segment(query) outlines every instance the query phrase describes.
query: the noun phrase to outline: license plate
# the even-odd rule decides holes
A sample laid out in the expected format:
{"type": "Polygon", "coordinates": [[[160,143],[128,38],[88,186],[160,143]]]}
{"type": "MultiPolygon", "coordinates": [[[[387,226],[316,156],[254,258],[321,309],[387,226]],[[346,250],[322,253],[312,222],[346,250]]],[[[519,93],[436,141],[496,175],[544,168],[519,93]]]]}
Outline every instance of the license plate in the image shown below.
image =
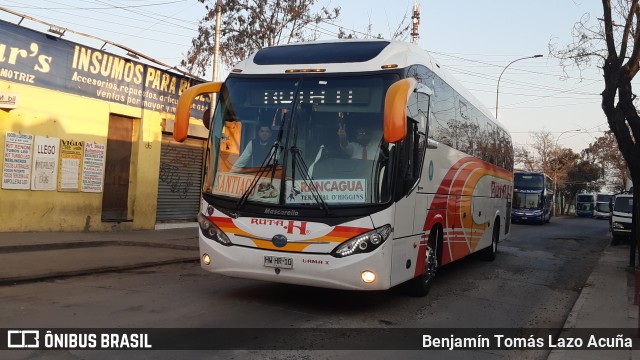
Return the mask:
{"type": "Polygon", "coordinates": [[[264,256],[264,266],[267,267],[291,269],[293,268],[293,260],[292,258],[284,257],[268,256],[264,256]]]}
{"type": "Polygon", "coordinates": [[[524,220],[525,220],[528,218],[525,216],[521,218],[524,220]]]}

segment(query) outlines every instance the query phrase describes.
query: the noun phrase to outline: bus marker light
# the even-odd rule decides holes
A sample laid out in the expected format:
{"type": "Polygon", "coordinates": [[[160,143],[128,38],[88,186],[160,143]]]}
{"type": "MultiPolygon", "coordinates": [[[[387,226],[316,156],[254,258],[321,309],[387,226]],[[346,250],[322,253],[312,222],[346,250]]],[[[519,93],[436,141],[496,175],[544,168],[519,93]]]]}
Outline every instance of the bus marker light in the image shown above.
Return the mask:
{"type": "Polygon", "coordinates": [[[211,261],[210,256],[206,253],[202,255],[202,262],[206,265],[210,265],[211,261]]]}
{"type": "Polygon", "coordinates": [[[361,274],[361,278],[363,282],[367,283],[371,283],[375,281],[376,280],[376,276],[373,272],[366,270],[368,271],[363,271],[361,274]]]}
{"type": "Polygon", "coordinates": [[[389,64],[381,66],[382,69],[389,69],[396,68],[399,66],[396,64],[389,64]]]}
{"type": "Polygon", "coordinates": [[[325,69],[321,69],[317,68],[319,69],[289,69],[285,70],[285,73],[317,73],[324,72],[327,70],[325,69]]]}

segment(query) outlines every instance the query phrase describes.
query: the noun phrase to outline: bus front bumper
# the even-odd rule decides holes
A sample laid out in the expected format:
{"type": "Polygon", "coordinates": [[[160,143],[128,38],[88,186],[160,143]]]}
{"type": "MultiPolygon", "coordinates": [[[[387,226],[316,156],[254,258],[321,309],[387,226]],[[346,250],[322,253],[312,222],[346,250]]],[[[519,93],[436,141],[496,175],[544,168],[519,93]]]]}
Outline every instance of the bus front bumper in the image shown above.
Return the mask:
{"type": "Polygon", "coordinates": [[[529,221],[540,222],[544,221],[544,213],[541,211],[512,211],[511,218],[511,222],[521,222],[519,221],[525,222],[529,221]]]}
{"type": "Polygon", "coordinates": [[[328,288],[351,290],[384,290],[390,288],[391,247],[390,240],[384,243],[371,253],[357,254],[338,259],[328,254],[313,254],[276,251],[238,246],[224,246],[214,241],[200,236],[199,241],[201,267],[208,271],[233,277],[328,288]],[[376,276],[373,282],[365,283],[362,278],[362,273],[366,271],[372,272],[376,276]],[[210,264],[205,264],[202,259],[205,254],[209,256],[210,264]],[[273,267],[281,260],[284,267],[273,267]]]}

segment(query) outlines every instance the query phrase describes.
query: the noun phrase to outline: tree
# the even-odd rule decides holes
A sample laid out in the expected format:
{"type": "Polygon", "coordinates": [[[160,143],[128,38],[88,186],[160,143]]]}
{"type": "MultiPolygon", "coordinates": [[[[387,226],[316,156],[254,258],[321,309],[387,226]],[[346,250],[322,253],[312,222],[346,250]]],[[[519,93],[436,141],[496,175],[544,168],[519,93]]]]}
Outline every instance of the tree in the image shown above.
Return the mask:
{"type": "MultiPolygon", "coordinates": [[[[577,194],[582,191],[593,192],[598,191],[601,185],[599,181],[601,178],[601,168],[589,160],[583,159],[574,162],[567,170],[567,178],[562,191],[567,195],[565,199],[575,199],[577,194]]],[[[563,213],[567,210],[572,201],[565,201],[567,208],[563,209],[563,213]]]]}
{"type": "MultiPolygon", "coordinates": [[[[587,15],[575,24],[573,30],[574,42],[561,49],[550,43],[550,55],[557,57],[563,66],[575,65],[581,69],[590,66],[594,60],[603,71],[604,87],[602,94],[601,106],[606,117],[610,128],[617,141],[618,147],[628,166],[632,180],[636,184],[640,183],[640,121],[640,116],[633,102],[636,97],[632,89],[632,81],[640,68],[640,13],[639,0],[617,0],[612,8],[611,0],[602,0],[603,10],[603,17],[592,23],[587,15]]],[[[640,239],[640,189],[635,185],[633,199],[632,236],[636,244],[640,239]]],[[[630,265],[635,265],[634,255],[630,265]]]]}
{"type": "Polygon", "coordinates": [[[585,154],[590,154],[603,170],[606,178],[610,180],[609,185],[615,192],[619,192],[627,188],[628,180],[627,165],[618,148],[617,142],[612,131],[608,131],[596,139],[594,143],[590,144],[588,148],[583,151],[585,154]]]}
{"type": "MultiPolygon", "coordinates": [[[[578,189],[574,192],[572,188],[568,187],[568,184],[579,181],[574,176],[570,176],[569,172],[581,161],[580,155],[576,154],[571,148],[564,148],[556,146],[554,149],[550,162],[550,166],[553,172],[549,173],[552,177],[556,184],[557,193],[555,195],[558,200],[563,204],[572,204],[576,193],[582,189],[578,189]]],[[[565,214],[568,210],[568,207],[560,206],[561,214],[565,214]]]]}
{"type": "Polygon", "coordinates": [[[550,175],[555,169],[551,167],[551,159],[552,159],[557,146],[555,140],[550,132],[546,130],[542,130],[533,134],[534,142],[532,146],[536,153],[539,160],[539,166],[540,170],[550,175]]]}
{"type": "MultiPolygon", "coordinates": [[[[271,46],[309,39],[312,31],[311,25],[334,20],[338,18],[340,13],[340,7],[329,9],[323,7],[317,12],[312,12],[312,8],[318,0],[224,0],[222,4],[222,11],[220,45],[221,58],[224,64],[230,67],[247,57],[254,52],[264,47],[271,46]]],[[[181,66],[196,74],[205,74],[206,70],[210,65],[214,50],[214,39],[216,16],[215,6],[205,5],[206,13],[199,23],[198,30],[198,36],[192,40],[192,45],[186,55],[186,59],[181,61],[181,66]]],[[[197,0],[204,4],[206,0],[197,0]]]]}
{"type": "Polygon", "coordinates": [[[531,153],[528,147],[524,146],[515,146],[514,149],[514,160],[515,164],[524,166],[524,170],[531,172],[535,171],[536,164],[534,156],[531,153]]]}
{"type": "Polygon", "coordinates": [[[528,171],[541,171],[550,174],[552,170],[549,165],[556,145],[551,133],[545,129],[532,134],[533,143],[529,145],[516,147],[514,150],[514,161],[518,164],[523,164],[528,171]]]}

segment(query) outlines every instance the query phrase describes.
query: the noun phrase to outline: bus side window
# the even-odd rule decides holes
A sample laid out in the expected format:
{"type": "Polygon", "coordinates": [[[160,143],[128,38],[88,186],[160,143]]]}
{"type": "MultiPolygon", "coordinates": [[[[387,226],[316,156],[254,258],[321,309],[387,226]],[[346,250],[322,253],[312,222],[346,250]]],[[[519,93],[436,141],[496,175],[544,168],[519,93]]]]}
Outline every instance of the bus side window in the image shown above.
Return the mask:
{"type": "Polygon", "coordinates": [[[430,118],[429,116],[431,111],[430,104],[430,96],[424,93],[418,93],[418,115],[416,124],[415,124],[413,132],[414,136],[414,166],[413,171],[415,180],[419,179],[422,170],[426,148],[430,118]]]}
{"type": "Polygon", "coordinates": [[[413,186],[414,183],[419,179],[421,174],[424,157],[426,141],[426,138],[424,134],[420,132],[418,126],[416,122],[411,121],[409,124],[412,132],[408,132],[412,137],[412,144],[411,151],[412,153],[410,167],[411,174],[410,179],[410,184],[407,186],[413,186]]]}

